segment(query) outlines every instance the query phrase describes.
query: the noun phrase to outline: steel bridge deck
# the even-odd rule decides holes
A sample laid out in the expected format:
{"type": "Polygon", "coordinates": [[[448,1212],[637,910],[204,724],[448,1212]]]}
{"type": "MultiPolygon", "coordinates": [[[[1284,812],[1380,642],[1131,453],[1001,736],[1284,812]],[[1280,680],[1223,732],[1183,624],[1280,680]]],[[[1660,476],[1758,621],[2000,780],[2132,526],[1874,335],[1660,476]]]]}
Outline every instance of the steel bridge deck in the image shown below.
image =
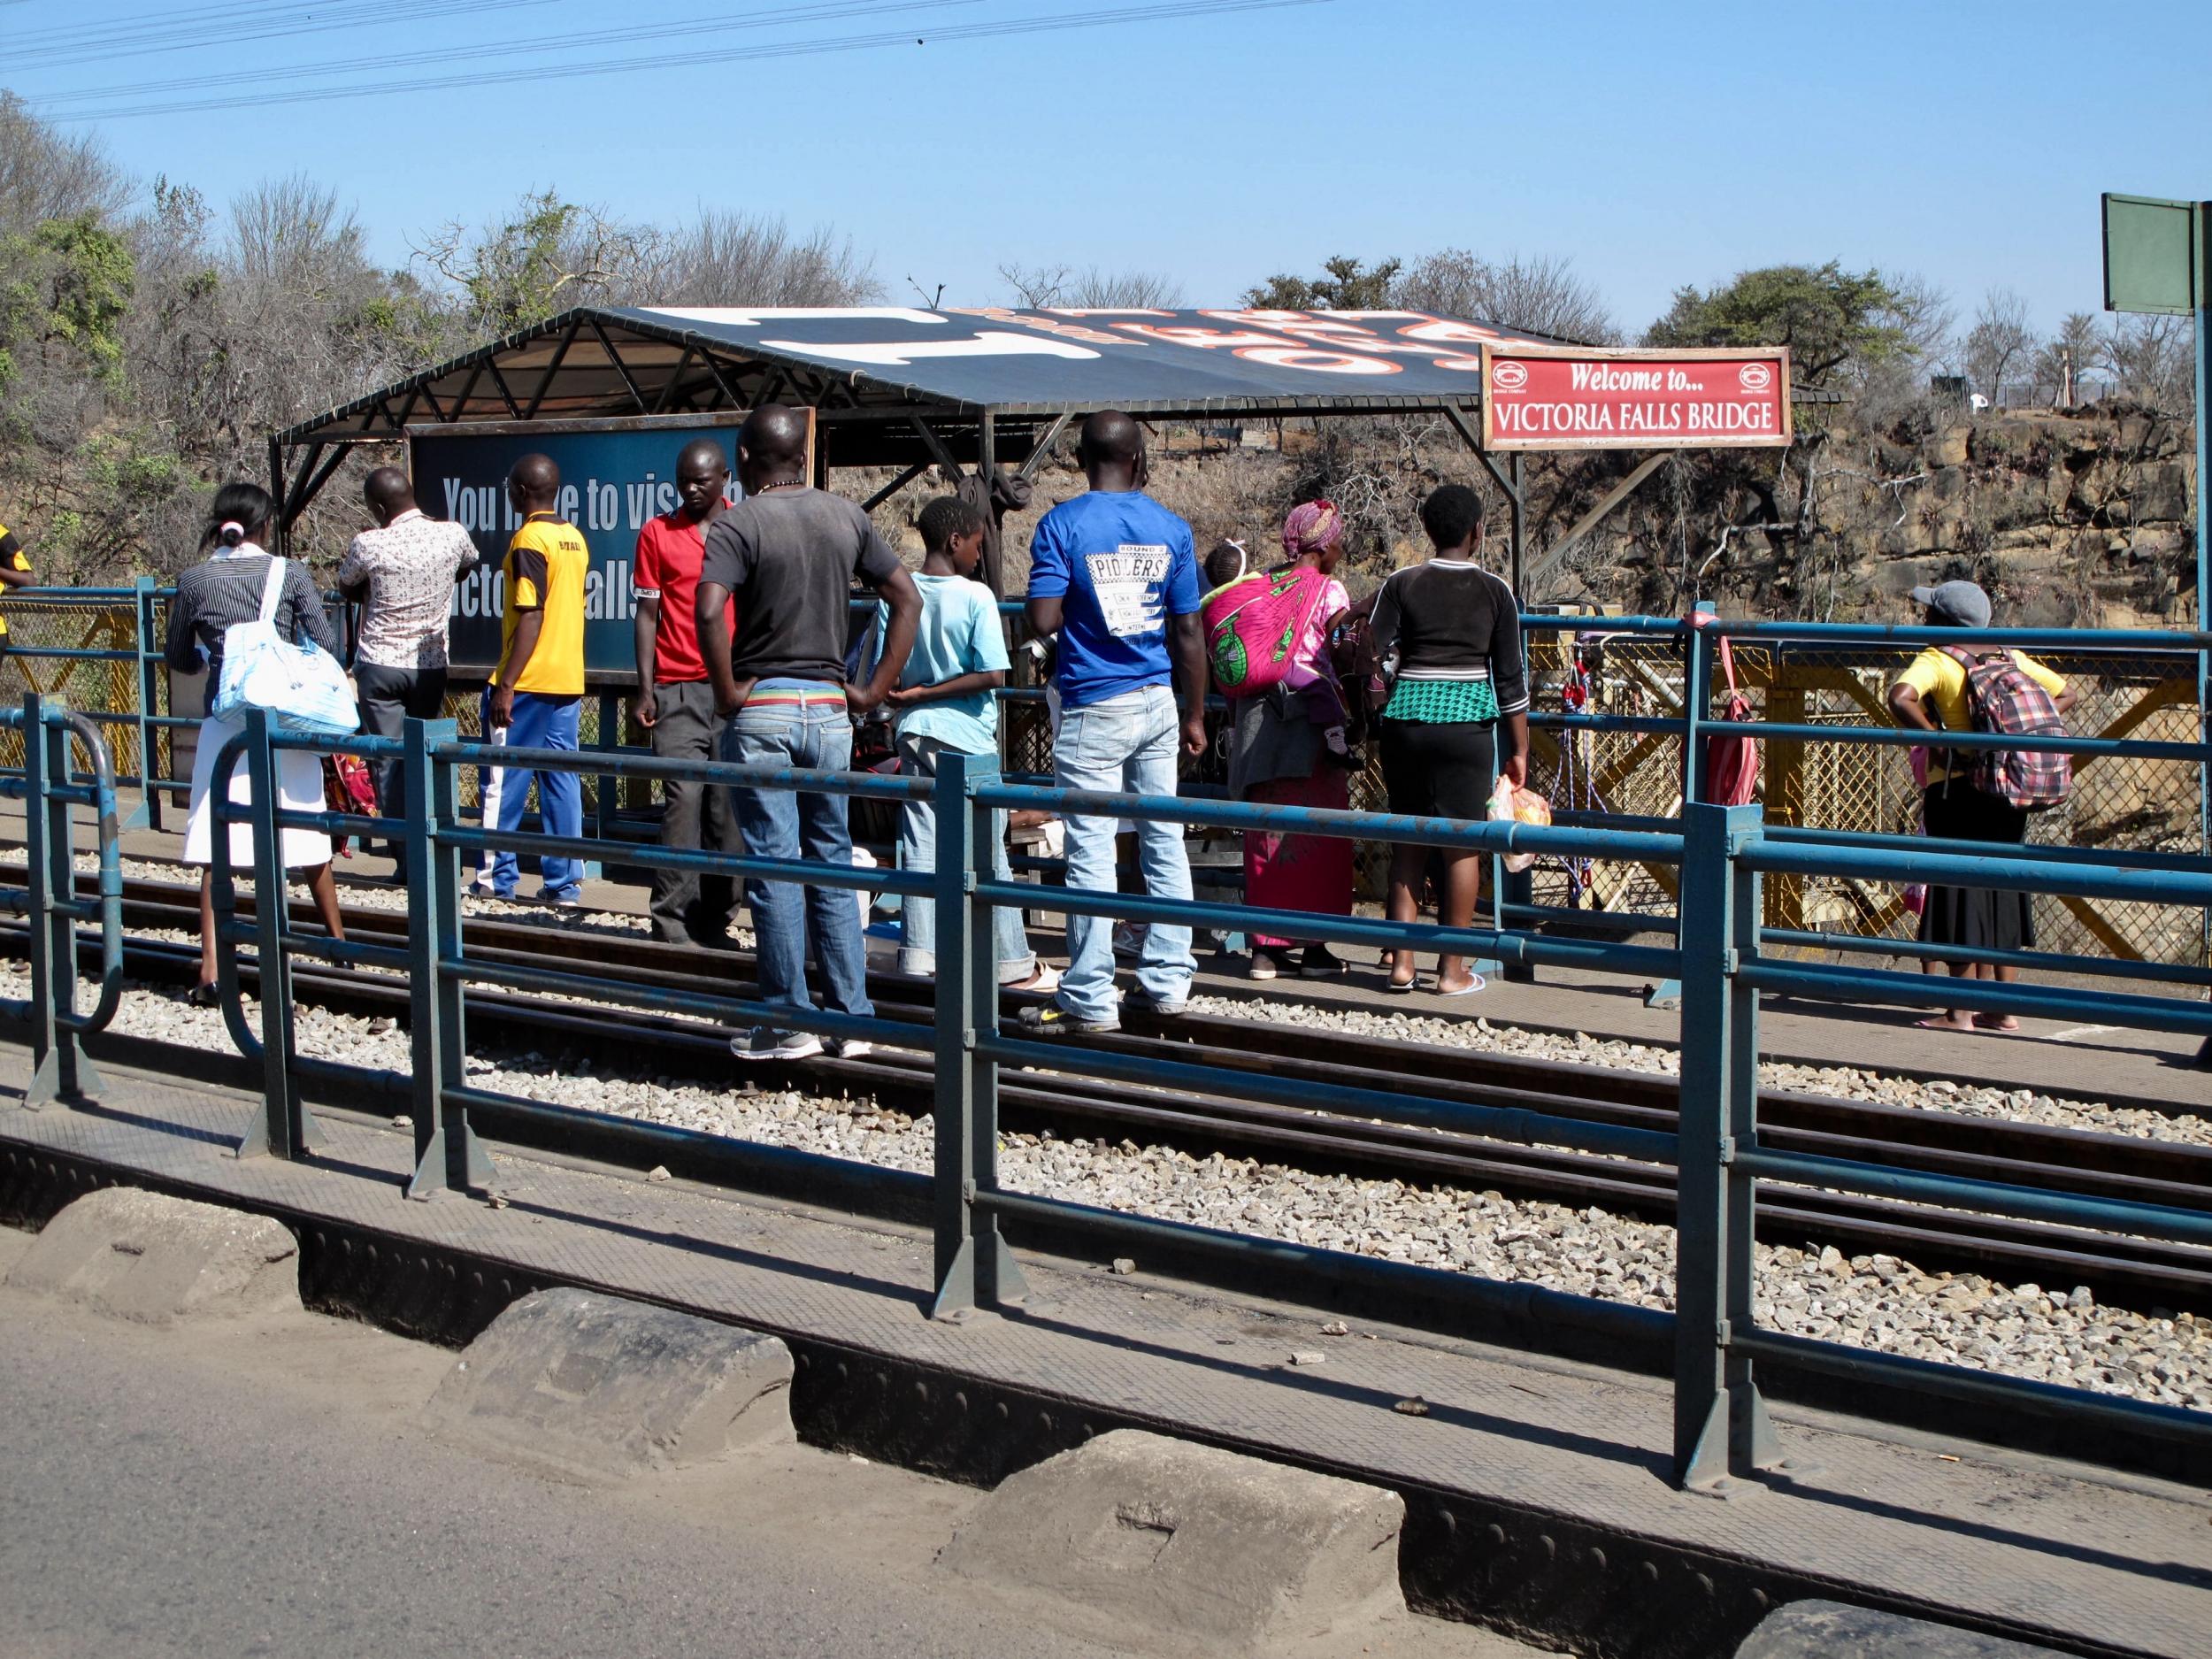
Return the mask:
{"type": "Polygon", "coordinates": [[[1408,1496],[1405,1581],[1417,1601],[1600,1650],[1651,1655],[1723,1652],[1770,1605],[1816,1593],[1907,1609],[2087,1653],[2200,1654],[2212,1618],[2212,1500],[2183,1487],[1783,1408],[1790,1451],[1822,1470],[1745,1489],[1732,1502],[1680,1494],[1667,1485],[1671,1400],[1663,1380],[1355,1323],[1353,1336],[1320,1336],[1322,1313],[1029,1254],[1024,1264],[1037,1294],[1023,1313],[951,1325],[928,1322],[929,1236],[908,1229],[496,1148],[505,1205],[402,1200],[412,1141],[381,1121],[324,1111],[329,1150],[308,1164],[234,1160],[226,1150],[250,1112],[244,1095],[107,1065],[107,1101],[95,1110],[19,1110],[28,1052],[0,1044],[0,1213],[39,1217],[91,1182],[129,1180],[278,1214],[302,1232],[306,1287],[319,1301],[449,1340],[466,1336],[514,1294],[548,1282],[581,1282],[785,1334],[802,1359],[794,1409],[809,1439],[983,1481],[1110,1427],[1134,1423],[1394,1485],[1408,1496]],[[1292,1368],[1294,1349],[1324,1351],[1322,1364],[1292,1368]],[[1415,1394],[1430,1405],[1418,1417],[1394,1409],[1415,1394]]]}

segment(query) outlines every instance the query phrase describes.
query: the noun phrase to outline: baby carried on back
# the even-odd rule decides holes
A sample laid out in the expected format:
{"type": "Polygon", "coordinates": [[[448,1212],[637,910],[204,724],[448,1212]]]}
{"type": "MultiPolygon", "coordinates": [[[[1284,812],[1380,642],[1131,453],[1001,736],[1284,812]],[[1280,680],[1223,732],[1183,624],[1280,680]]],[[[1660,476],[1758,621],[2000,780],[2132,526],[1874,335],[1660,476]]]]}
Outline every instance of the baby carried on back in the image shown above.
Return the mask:
{"type": "Polygon", "coordinates": [[[1225,695],[1233,699],[1261,696],[1279,686],[1302,703],[1311,724],[1323,729],[1326,748],[1340,757],[1347,755],[1345,704],[1319,633],[1333,580],[1309,565],[1295,565],[1270,572],[1248,572],[1246,550],[1233,540],[1216,546],[1204,565],[1211,588],[1202,600],[1201,615],[1214,677],[1225,695]]]}

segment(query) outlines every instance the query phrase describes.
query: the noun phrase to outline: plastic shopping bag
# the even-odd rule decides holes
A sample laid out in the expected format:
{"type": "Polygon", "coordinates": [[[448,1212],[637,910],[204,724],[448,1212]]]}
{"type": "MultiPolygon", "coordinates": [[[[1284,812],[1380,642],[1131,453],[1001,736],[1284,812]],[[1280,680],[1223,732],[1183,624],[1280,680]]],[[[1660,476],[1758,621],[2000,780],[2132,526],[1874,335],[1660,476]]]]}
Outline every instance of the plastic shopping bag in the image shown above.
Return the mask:
{"type": "MultiPolygon", "coordinates": [[[[1552,821],[1551,805],[1547,797],[1534,790],[1516,786],[1509,778],[1502,774],[1494,787],[1488,815],[1492,821],[1511,821],[1538,826],[1548,826],[1552,821]]],[[[1523,873],[1533,867],[1539,855],[1532,851],[1509,853],[1503,859],[1503,868],[1509,873],[1523,873]]]]}

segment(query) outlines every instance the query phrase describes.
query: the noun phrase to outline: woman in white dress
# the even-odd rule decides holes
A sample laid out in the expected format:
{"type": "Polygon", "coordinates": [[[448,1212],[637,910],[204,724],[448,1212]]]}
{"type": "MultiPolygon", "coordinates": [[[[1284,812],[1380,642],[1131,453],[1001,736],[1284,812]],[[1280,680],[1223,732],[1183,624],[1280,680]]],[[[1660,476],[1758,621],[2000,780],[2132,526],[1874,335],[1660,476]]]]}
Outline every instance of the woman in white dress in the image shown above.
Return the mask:
{"type": "MultiPolygon", "coordinates": [[[[219,683],[226,631],[259,616],[274,562],[264,548],[277,510],[272,497],[257,485],[241,481],[226,485],[216,495],[201,545],[208,558],[182,573],[170,611],[165,659],[177,673],[204,673],[210,703],[219,683]]],[[[217,958],[211,881],[213,815],[208,797],[215,761],[224,744],[244,730],[242,720],[209,716],[199,727],[190,790],[184,861],[202,867],[200,895],[202,954],[199,981],[187,999],[197,1007],[216,1002],[217,958]]],[[[280,832],[281,859],[287,870],[303,869],[320,917],[333,939],[343,939],[327,833],[288,826],[280,832]]],[[[337,637],[303,564],[283,560],[274,623],[280,636],[291,641],[303,632],[326,651],[338,652],[337,637]]],[[[286,811],[319,812],[326,810],[320,757],[303,750],[280,750],[276,757],[280,804],[286,811]]],[[[254,858],[250,825],[236,821],[230,828],[229,852],[234,870],[250,877],[254,858]]],[[[251,802],[250,770],[242,756],[232,776],[228,798],[241,804],[251,802]]]]}

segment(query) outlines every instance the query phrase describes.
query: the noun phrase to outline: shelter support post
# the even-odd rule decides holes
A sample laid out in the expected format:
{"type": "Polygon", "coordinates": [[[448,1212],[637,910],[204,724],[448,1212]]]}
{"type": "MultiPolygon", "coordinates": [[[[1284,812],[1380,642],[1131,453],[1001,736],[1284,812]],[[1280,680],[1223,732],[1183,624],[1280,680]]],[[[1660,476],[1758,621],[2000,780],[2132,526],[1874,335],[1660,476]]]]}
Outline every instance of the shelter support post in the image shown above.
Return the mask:
{"type": "Polygon", "coordinates": [[[1064,411],[1056,417],[1044,433],[1034,440],[1031,451],[1016,474],[1021,481],[1026,482],[1034,477],[1072,419],[1071,413],[1064,411]]]}
{"type": "MultiPolygon", "coordinates": [[[[272,434],[267,442],[267,453],[271,498],[280,506],[286,497],[287,491],[283,447],[279,437],[272,434]]],[[[273,527],[275,545],[268,550],[279,554],[289,554],[289,521],[280,510],[277,523],[273,527]]]]}
{"type": "Polygon", "coordinates": [[[1671,451],[1660,451],[1647,457],[1578,520],[1557,543],[1546,550],[1529,579],[1539,583],[1555,575],[1568,552],[1585,539],[1670,458],[1671,451]]]}

